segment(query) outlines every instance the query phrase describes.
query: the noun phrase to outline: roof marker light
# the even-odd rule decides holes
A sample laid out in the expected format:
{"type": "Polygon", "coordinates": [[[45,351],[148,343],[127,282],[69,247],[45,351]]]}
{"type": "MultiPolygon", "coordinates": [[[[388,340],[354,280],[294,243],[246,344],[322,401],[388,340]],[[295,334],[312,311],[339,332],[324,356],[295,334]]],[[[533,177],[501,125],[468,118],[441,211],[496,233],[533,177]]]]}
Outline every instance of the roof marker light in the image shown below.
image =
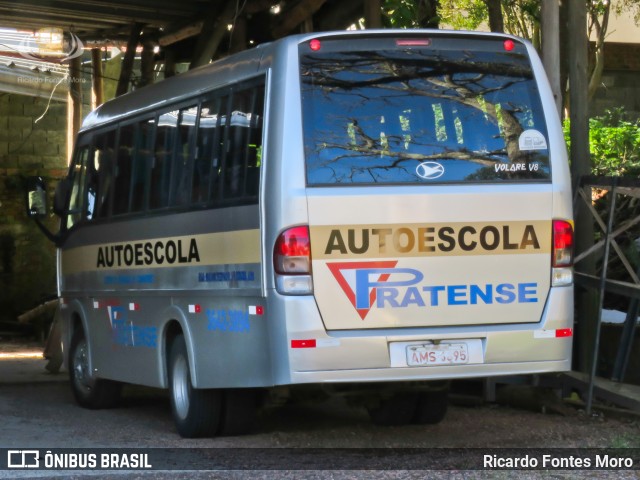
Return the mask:
{"type": "Polygon", "coordinates": [[[432,40],[428,39],[397,39],[396,41],[396,45],[399,46],[430,46],[432,40]]]}
{"type": "Polygon", "coordinates": [[[505,40],[504,43],[503,43],[505,51],[511,51],[515,48],[515,44],[512,40],[509,39],[505,40]]]}
{"type": "Polygon", "coordinates": [[[309,43],[310,49],[313,51],[319,51],[321,47],[321,43],[319,39],[315,38],[316,39],[312,39],[309,43]]]}

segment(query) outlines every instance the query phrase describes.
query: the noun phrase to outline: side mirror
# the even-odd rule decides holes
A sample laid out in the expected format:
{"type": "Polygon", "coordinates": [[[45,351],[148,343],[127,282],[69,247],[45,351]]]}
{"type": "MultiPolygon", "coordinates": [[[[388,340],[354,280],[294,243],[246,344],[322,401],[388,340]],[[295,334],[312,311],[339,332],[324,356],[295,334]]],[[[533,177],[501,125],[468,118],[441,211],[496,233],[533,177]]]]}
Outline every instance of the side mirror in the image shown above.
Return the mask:
{"type": "Polygon", "coordinates": [[[60,234],[53,234],[44,224],[42,219],[47,216],[47,197],[45,180],[41,177],[31,177],[27,179],[26,206],[27,216],[33,219],[39,228],[45,235],[51,241],[58,245],[60,240],[60,234]]]}
{"type": "Polygon", "coordinates": [[[30,177],[27,183],[28,187],[27,196],[27,215],[31,218],[41,218],[47,216],[47,202],[46,185],[42,177],[30,177]]]}

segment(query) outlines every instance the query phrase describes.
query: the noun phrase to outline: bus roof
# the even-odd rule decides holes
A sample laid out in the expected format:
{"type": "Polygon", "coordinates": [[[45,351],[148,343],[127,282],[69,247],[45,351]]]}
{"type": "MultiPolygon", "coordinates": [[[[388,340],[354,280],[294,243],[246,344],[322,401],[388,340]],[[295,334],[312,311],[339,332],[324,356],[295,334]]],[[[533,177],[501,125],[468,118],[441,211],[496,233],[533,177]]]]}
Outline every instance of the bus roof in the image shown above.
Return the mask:
{"type": "Polygon", "coordinates": [[[209,64],[145,87],[109,101],[92,111],[84,120],[81,132],[123,119],[136,114],[156,110],[164,105],[174,104],[198,94],[241,80],[248,79],[270,67],[273,61],[273,53],[280,48],[286,49],[291,46],[312,38],[347,36],[381,36],[444,35],[467,36],[479,38],[496,36],[517,39],[511,35],[469,31],[392,29],[375,29],[370,30],[315,32],[290,36],[231,55],[209,64]]]}

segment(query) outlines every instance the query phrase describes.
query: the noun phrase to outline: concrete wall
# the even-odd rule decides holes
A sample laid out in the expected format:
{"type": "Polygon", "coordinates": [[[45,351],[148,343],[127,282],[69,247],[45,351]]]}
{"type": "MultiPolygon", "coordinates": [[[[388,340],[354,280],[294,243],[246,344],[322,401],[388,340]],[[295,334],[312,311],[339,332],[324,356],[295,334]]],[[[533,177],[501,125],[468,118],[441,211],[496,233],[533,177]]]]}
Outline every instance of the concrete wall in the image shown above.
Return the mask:
{"type": "MultiPolygon", "coordinates": [[[[65,175],[67,167],[66,149],[67,105],[61,102],[52,101],[44,117],[35,124],[35,120],[47,110],[48,99],[12,94],[0,93],[0,320],[15,320],[16,316],[34,306],[42,297],[55,293],[55,249],[25,213],[25,179],[30,176],[39,175],[46,179],[50,198],[58,179],[65,175]]],[[[57,230],[57,218],[46,219],[51,229],[57,230]]]]}

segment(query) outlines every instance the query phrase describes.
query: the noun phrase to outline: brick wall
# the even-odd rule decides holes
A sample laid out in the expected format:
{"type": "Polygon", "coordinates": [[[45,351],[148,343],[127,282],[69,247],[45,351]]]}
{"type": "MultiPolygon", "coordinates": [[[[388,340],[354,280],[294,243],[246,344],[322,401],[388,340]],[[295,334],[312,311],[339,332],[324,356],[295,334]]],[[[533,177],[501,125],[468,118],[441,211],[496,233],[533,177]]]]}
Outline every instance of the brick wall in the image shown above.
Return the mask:
{"type": "MultiPolygon", "coordinates": [[[[67,111],[66,103],[52,102],[43,118],[35,122],[47,109],[48,99],[0,93],[0,320],[15,320],[16,316],[34,306],[44,296],[55,293],[55,249],[39,230],[33,221],[25,216],[25,178],[37,175],[44,177],[51,197],[57,181],[66,173],[67,163],[66,141],[67,111]]],[[[45,221],[50,229],[57,230],[57,218],[50,218],[45,221]]]]}
{"type": "Polygon", "coordinates": [[[600,86],[596,92],[590,104],[590,116],[602,115],[605,111],[622,106],[631,118],[640,118],[640,45],[636,44],[606,43],[604,51],[605,57],[605,66],[600,86]]]}

